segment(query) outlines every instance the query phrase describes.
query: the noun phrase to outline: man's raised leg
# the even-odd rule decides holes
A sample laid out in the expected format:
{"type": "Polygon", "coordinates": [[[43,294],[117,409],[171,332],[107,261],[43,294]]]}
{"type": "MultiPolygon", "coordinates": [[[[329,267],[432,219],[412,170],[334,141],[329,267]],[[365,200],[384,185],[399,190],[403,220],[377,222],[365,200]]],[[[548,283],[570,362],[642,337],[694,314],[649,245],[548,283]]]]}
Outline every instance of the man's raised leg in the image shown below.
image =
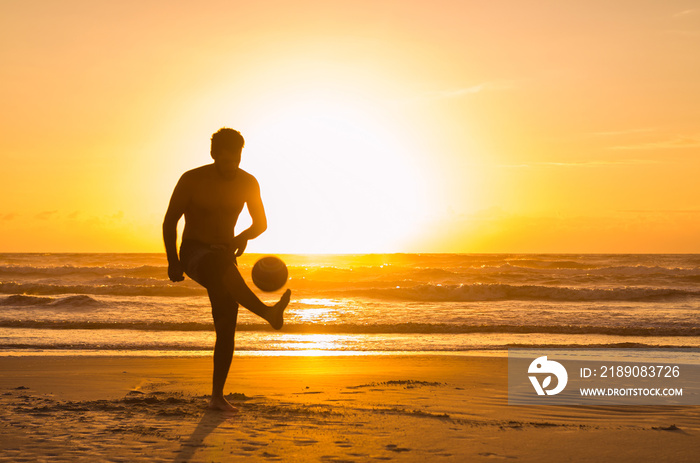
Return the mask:
{"type": "Polygon", "coordinates": [[[245,282],[236,266],[231,264],[224,275],[224,284],[230,293],[238,303],[267,321],[274,329],[278,330],[282,328],[284,311],[289,303],[291,294],[289,289],[285,292],[277,303],[272,306],[268,306],[261,301],[250,289],[245,282]]]}

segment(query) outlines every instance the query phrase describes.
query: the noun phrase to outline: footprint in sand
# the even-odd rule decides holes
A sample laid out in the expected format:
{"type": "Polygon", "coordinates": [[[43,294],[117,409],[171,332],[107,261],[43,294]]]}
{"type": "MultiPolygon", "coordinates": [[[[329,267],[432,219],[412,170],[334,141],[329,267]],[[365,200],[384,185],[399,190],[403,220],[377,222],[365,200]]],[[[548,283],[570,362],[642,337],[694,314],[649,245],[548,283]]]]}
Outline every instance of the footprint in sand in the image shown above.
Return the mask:
{"type": "Polygon", "coordinates": [[[324,455],[320,457],[320,460],[325,463],[356,463],[355,460],[348,460],[338,456],[332,455],[324,455]]]}
{"type": "Polygon", "coordinates": [[[313,439],[298,439],[294,441],[295,444],[301,446],[305,446],[312,445],[318,443],[318,441],[313,439]]]}
{"type": "Polygon", "coordinates": [[[278,455],[266,452],[264,452],[260,455],[264,458],[265,458],[269,460],[274,460],[279,461],[283,459],[278,455]]]}
{"type": "Polygon", "coordinates": [[[504,459],[514,459],[518,458],[516,456],[502,455],[490,452],[483,452],[478,454],[480,456],[491,458],[504,459]]]}
{"type": "Polygon", "coordinates": [[[397,445],[393,444],[389,444],[384,447],[388,450],[399,453],[411,451],[412,450],[408,448],[398,447],[397,445]]]}

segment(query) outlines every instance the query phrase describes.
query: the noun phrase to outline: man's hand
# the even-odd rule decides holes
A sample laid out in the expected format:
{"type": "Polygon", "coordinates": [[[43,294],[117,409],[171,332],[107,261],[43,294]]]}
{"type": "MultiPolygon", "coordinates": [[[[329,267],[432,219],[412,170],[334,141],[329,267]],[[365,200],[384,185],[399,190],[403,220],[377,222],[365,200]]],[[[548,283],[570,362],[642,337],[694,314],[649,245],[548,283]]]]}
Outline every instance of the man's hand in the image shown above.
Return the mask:
{"type": "Polygon", "coordinates": [[[169,279],[173,282],[178,282],[184,280],[184,274],[182,266],[179,260],[178,261],[170,262],[168,268],[168,273],[169,279]]]}
{"type": "Polygon", "coordinates": [[[233,238],[230,243],[230,250],[234,253],[235,257],[240,257],[244,252],[247,246],[248,239],[241,235],[244,234],[240,234],[233,238]]]}

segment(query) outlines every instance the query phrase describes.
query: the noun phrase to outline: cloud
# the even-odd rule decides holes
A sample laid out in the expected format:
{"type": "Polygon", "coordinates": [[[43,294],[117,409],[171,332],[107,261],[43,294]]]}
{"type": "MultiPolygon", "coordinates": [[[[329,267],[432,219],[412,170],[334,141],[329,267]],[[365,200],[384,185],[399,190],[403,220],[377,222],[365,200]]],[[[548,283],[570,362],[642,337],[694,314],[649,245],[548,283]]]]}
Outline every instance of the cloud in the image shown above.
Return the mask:
{"type": "Polygon", "coordinates": [[[607,149],[616,150],[645,150],[668,149],[675,149],[700,148],[700,137],[696,136],[684,137],[686,136],[678,136],[671,139],[653,142],[636,143],[625,145],[612,146],[607,149]]]}
{"type": "Polygon", "coordinates": [[[35,218],[41,220],[47,220],[55,218],[55,217],[58,213],[57,209],[52,211],[43,211],[35,215],[35,218]]]}
{"type": "Polygon", "coordinates": [[[698,17],[700,17],[700,8],[693,8],[689,9],[683,10],[671,15],[671,18],[677,22],[675,23],[683,29],[673,29],[664,31],[665,33],[688,38],[695,38],[700,35],[700,31],[698,31],[696,24],[693,24],[698,17]]]}
{"type": "Polygon", "coordinates": [[[695,8],[693,9],[689,9],[681,11],[672,15],[673,18],[680,18],[695,15],[699,13],[700,13],[700,9],[695,8]]]}
{"type": "Polygon", "coordinates": [[[617,212],[623,213],[627,213],[641,215],[657,216],[662,215],[674,215],[678,214],[691,215],[700,215],[700,209],[677,210],[667,209],[662,210],[620,210],[617,212]]]}
{"type": "Polygon", "coordinates": [[[530,162],[519,164],[510,164],[500,165],[500,167],[511,168],[523,168],[546,167],[562,167],[566,168],[573,167],[593,167],[606,166],[629,165],[641,165],[660,164],[661,162],[657,160],[637,159],[628,159],[626,160],[602,160],[584,161],[562,162],[530,162]]]}
{"type": "Polygon", "coordinates": [[[10,213],[8,213],[1,216],[0,218],[5,221],[13,220],[14,219],[19,216],[19,214],[14,212],[10,213]]]}
{"type": "Polygon", "coordinates": [[[124,212],[120,210],[117,213],[113,214],[110,216],[108,217],[112,220],[121,221],[124,217],[125,216],[124,212]]]}
{"type": "Polygon", "coordinates": [[[647,133],[652,132],[657,130],[657,128],[636,128],[632,129],[629,129],[613,131],[609,131],[593,132],[589,135],[599,137],[617,136],[643,133],[647,133]]]}

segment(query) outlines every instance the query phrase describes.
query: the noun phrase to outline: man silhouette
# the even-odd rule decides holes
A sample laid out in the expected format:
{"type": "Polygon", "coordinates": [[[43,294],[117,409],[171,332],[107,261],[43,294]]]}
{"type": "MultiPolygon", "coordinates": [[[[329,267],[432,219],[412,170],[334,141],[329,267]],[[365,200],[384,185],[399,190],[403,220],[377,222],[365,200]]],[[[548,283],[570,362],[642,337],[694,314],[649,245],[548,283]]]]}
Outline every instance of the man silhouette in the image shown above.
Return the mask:
{"type": "Polygon", "coordinates": [[[292,294],[288,289],[274,306],[266,306],[247,286],[237,267],[236,257],[242,255],[249,240],[255,238],[267,229],[267,223],[258,183],[254,176],[239,168],[244,141],[240,132],[224,127],[211,137],[211,156],[215,162],[184,173],[174,189],[163,224],[163,236],[168,262],[168,276],[172,282],[183,281],[183,272],[208,290],[216,334],[213,375],[212,396],[208,407],[231,412],[238,411],[224,398],[223,389],[232,360],[236,324],[239,304],[268,321],[273,328],[279,330],[283,324],[283,315],[292,294]],[[249,228],[234,237],[234,227],[245,204],[253,221],[249,228]],[[177,251],[177,223],[184,214],[185,223],[179,257],[177,251]]]}

